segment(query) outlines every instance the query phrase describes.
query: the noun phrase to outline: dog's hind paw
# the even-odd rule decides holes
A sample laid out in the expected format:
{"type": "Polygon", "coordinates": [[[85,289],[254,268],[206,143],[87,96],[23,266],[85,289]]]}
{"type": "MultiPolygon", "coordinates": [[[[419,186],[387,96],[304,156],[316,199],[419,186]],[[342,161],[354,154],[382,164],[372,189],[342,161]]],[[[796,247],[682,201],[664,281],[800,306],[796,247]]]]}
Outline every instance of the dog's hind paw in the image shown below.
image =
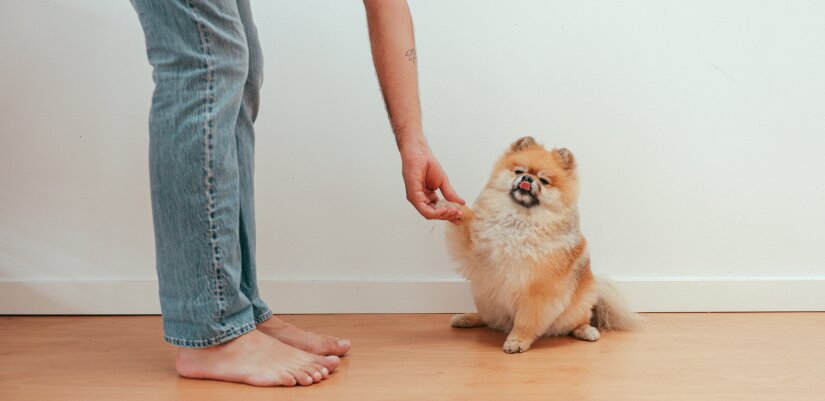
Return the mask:
{"type": "Polygon", "coordinates": [[[486,324],[478,313],[469,313],[465,314],[457,314],[451,317],[450,323],[452,327],[461,328],[468,328],[485,326],[486,324]]]}
{"type": "Polygon", "coordinates": [[[572,333],[574,337],[581,340],[593,342],[598,340],[600,337],[600,332],[596,328],[589,325],[590,324],[585,324],[575,329],[572,333]]]}

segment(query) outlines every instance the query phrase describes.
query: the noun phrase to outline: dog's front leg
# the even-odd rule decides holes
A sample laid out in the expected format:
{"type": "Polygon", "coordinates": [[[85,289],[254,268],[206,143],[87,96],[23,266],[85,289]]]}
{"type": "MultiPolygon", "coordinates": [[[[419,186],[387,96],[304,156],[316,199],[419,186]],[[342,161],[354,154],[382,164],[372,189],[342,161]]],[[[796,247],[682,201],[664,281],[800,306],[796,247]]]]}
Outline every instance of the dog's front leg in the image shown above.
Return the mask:
{"type": "Polygon", "coordinates": [[[535,340],[542,335],[553,321],[560,315],[563,310],[563,304],[556,305],[552,302],[548,302],[545,297],[528,297],[528,299],[519,303],[518,308],[515,315],[513,327],[508,336],[503,346],[503,351],[510,354],[523,352],[527,351],[535,340]]]}

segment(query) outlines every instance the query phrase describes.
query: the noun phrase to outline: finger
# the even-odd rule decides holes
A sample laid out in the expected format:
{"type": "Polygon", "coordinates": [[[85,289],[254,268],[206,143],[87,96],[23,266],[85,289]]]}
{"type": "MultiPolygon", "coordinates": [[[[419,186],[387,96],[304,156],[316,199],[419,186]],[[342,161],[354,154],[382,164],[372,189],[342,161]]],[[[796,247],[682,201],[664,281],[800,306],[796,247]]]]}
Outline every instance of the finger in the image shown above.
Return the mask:
{"type": "Polygon", "coordinates": [[[452,220],[458,218],[457,211],[455,208],[449,207],[443,207],[435,209],[435,215],[434,219],[447,221],[452,220]]]}
{"type": "Polygon", "coordinates": [[[457,210],[453,208],[449,208],[444,214],[442,220],[452,220],[458,218],[458,212],[457,210]]]}
{"type": "Polygon", "coordinates": [[[426,183],[424,177],[411,177],[409,178],[405,178],[406,189],[407,193],[413,197],[419,198],[419,194],[420,195],[434,203],[438,198],[438,194],[434,191],[438,188],[435,186],[430,187],[426,183]]]}
{"type": "Polygon", "coordinates": [[[444,207],[442,217],[443,215],[443,220],[450,220],[458,218],[458,210],[455,208],[451,206],[447,207],[444,207]]]}
{"type": "Polygon", "coordinates": [[[425,190],[422,192],[429,202],[434,204],[439,200],[438,196],[436,192],[432,190],[425,190]]]}
{"type": "Polygon", "coordinates": [[[429,220],[435,219],[437,215],[436,211],[429,202],[414,198],[409,201],[417,211],[424,217],[429,220]]]}
{"type": "Polygon", "coordinates": [[[460,210],[456,209],[449,217],[448,219],[452,221],[453,220],[460,220],[462,216],[462,212],[460,210]]]}
{"type": "Polygon", "coordinates": [[[434,209],[432,205],[428,204],[414,204],[414,206],[418,211],[421,215],[429,220],[450,220],[455,218],[451,216],[449,211],[445,209],[434,209]]]}
{"type": "Polygon", "coordinates": [[[414,204],[421,204],[430,205],[433,210],[436,208],[432,206],[437,202],[437,195],[431,192],[427,192],[423,190],[416,190],[414,189],[409,192],[409,201],[414,204]]]}
{"type": "Polygon", "coordinates": [[[455,213],[453,218],[456,219],[460,219],[462,216],[463,218],[463,213],[461,209],[460,208],[456,208],[455,213]]]}
{"type": "Polygon", "coordinates": [[[445,199],[449,201],[463,205],[466,203],[456,192],[450,182],[446,177],[440,188],[440,190],[445,199]]]}

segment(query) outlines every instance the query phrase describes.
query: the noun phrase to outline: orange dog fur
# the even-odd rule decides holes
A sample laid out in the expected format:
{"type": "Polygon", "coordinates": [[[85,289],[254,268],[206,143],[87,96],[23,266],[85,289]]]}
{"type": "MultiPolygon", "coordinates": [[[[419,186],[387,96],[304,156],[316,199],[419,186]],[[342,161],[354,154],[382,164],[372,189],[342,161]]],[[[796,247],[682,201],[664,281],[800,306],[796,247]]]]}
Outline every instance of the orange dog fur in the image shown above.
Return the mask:
{"type": "Polygon", "coordinates": [[[459,272],[470,281],[477,312],[452,316],[452,327],[471,327],[486,326],[509,333],[502,348],[506,353],[526,352],[538,337],[549,335],[569,335],[588,341],[597,341],[600,336],[599,330],[628,329],[635,326],[639,317],[629,310],[613,287],[605,282],[595,279],[591,271],[587,242],[580,231],[577,206],[578,182],[575,158],[566,148],[547,150],[529,136],[515,141],[495,165],[491,177],[472,208],[462,206],[463,216],[459,225],[450,225],[447,230],[447,247],[459,266],[459,272]]]}

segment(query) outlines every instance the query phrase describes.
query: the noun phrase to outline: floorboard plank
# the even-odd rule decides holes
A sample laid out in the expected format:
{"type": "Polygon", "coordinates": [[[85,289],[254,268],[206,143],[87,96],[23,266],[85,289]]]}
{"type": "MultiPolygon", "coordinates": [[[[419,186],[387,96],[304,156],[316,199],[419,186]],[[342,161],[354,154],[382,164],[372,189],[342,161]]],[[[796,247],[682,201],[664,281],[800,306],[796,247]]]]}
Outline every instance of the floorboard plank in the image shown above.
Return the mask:
{"type": "Polygon", "coordinates": [[[501,351],[504,334],[485,329],[450,329],[447,315],[293,315],[283,319],[313,331],[351,338],[354,346],[336,373],[323,383],[305,388],[257,388],[243,385],[178,378],[172,366],[174,348],[161,342],[161,322],[158,316],[102,316],[0,317],[0,400],[268,400],[495,400],[825,400],[825,350],[820,341],[825,335],[825,313],[665,313],[647,315],[640,331],[606,333],[598,343],[587,343],[568,338],[540,339],[528,353],[509,356],[501,351]]]}

